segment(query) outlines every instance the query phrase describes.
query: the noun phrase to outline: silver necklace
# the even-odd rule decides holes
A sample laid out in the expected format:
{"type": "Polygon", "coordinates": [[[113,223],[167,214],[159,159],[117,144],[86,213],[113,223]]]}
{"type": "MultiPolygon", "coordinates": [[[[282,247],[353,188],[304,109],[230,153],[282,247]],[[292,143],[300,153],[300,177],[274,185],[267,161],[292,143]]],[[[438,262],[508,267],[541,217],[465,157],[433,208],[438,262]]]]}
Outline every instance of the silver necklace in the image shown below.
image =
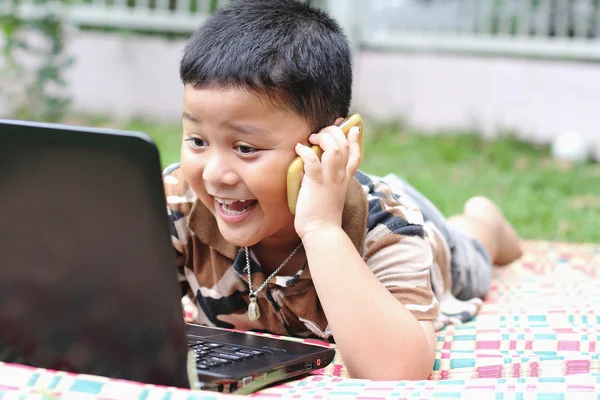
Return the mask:
{"type": "Polygon", "coordinates": [[[247,273],[249,289],[249,299],[250,301],[248,307],[248,318],[252,321],[258,320],[260,317],[260,310],[257,301],[257,296],[260,291],[264,289],[271,279],[281,270],[303,245],[301,242],[293,251],[283,262],[263,283],[256,291],[252,291],[252,283],[250,263],[249,251],[248,247],[245,247],[246,263],[245,269],[247,273]]]}

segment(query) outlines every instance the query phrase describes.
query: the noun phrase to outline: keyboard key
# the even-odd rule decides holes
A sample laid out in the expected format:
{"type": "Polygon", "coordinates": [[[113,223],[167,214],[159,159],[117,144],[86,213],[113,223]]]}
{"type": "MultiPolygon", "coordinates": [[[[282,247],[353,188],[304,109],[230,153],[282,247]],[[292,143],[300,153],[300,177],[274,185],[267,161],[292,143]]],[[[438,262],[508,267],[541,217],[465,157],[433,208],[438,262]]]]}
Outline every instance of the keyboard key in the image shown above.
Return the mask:
{"type": "Polygon", "coordinates": [[[196,351],[203,352],[208,352],[213,350],[213,348],[211,347],[205,346],[201,346],[203,347],[199,347],[195,349],[196,351]]]}
{"type": "Polygon", "coordinates": [[[210,368],[211,366],[207,364],[203,363],[197,363],[196,365],[198,369],[205,370],[210,368]]]}
{"type": "Polygon", "coordinates": [[[209,355],[206,359],[207,361],[222,364],[227,364],[232,362],[230,360],[219,357],[214,357],[216,356],[209,355]]]}
{"type": "Polygon", "coordinates": [[[193,338],[188,337],[188,341],[189,347],[196,353],[196,359],[200,369],[206,369],[234,362],[238,362],[250,358],[264,355],[266,353],[257,349],[240,346],[233,344],[228,344],[212,342],[204,338],[193,338]]]}
{"type": "Polygon", "coordinates": [[[266,354],[265,353],[261,351],[249,349],[241,349],[240,352],[242,353],[249,354],[254,356],[258,356],[266,354]]]}
{"type": "Polygon", "coordinates": [[[234,355],[238,355],[235,353],[239,353],[237,351],[233,351],[225,349],[225,347],[221,347],[223,348],[214,349],[213,352],[218,352],[226,354],[234,355]]]}
{"type": "Polygon", "coordinates": [[[210,367],[213,367],[221,365],[223,360],[221,360],[218,362],[208,360],[208,358],[206,357],[198,360],[197,359],[197,364],[199,363],[204,364],[210,367]]]}
{"type": "Polygon", "coordinates": [[[209,355],[216,357],[234,361],[240,360],[241,358],[241,357],[230,354],[225,353],[221,352],[213,352],[209,355]]]}
{"type": "Polygon", "coordinates": [[[201,353],[196,353],[196,360],[198,360],[208,355],[210,353],[208,352],[203,352],[201,353]]]}

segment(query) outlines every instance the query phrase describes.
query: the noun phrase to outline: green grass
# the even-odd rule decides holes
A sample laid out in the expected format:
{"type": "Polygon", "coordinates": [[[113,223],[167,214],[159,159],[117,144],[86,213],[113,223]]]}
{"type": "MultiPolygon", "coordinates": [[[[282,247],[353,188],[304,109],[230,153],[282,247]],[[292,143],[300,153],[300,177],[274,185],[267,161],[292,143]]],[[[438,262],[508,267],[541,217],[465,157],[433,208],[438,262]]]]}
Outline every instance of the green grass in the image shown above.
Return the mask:
{"type": "MultiPolygon", "coordinates": [[[[445,215],[449,216],[460,212],[464,203],[469,197],[479,194],[487,196],[496,201],[523,238],[576,242],[589,242],[600,243],[600,164],[571,165],[557,162],[550,157],[548,148],[530,145],[509,137],[504,137],[491,142],[484,141],[474,134],[449,133],[434,137],[406,131],[393,125],[383,125],[366,132],[365,159],[361,167],[362,171],[382,175],[393,172],[406,179],[436,204],[445,215]]],[[[142,131],[153,137],[161,151],[161,160],[164,165],[178,161],[181,130],[180,125],[159,125],[138,120],[119,125],[126,129],[142,131]]]]}

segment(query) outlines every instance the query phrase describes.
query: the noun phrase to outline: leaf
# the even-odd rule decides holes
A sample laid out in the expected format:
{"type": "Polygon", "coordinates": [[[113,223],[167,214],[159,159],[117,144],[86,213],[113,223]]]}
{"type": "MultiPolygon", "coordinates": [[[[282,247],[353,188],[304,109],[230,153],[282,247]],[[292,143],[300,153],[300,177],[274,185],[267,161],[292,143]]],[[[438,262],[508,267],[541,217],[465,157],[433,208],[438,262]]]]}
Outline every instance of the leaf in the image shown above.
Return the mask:
{"type": "MultiPolygon", "coordinates": [[[[34,20],[23,20],[17,17],[17,13],[13,11],[11,15],[0,16],[0,28],[6,37],[1,48],[6,61],[1,71],[3,76],[12,76],[16,70],[23,76],[27,75],[32,77],[22,84],[22,90],[3,93],[6,97],[5,101],[13,106],[13,112],[19,119],[34,120],[59,121],[67,113],[70,103],[70,98],[53,96],[53,90],[57,85],[64,88],[67,84],[63,76],[64,69],[72,64],[72,58],[64,56],[65,44],[63,21],[60,16],[52,13],[40,19],[34,20]],[[42,41],[34,41],[28,42],[20,38],[20,33],[25,30],[29,31],[34,30],[45,36],[47,45],[42,41]],[[21,60],[35,59],[34,65],[42,65],[37,69],[32,71],[31,63],[21,60]],[[24,52],[27,57],[16,57],[24,52]]],[[[13,7],[17,7],[21,0],[11,0],[13,7]]],[[[72,0],[60,0],[64,3],[72,3],[72,0]]]]}

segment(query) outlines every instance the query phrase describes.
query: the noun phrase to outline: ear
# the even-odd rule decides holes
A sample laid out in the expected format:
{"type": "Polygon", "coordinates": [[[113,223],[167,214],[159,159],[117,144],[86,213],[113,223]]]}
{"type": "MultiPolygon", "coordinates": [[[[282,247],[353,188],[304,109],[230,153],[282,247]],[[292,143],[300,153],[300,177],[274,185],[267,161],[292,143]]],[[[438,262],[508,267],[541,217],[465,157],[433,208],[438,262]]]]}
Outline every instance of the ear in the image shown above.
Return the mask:
{"type": "Polygon", "coordinates": [[[334,125],[339,125],[343,120],[344,122],[344,118],[343,117],[339,117],[334,121],[334,125]]]}

